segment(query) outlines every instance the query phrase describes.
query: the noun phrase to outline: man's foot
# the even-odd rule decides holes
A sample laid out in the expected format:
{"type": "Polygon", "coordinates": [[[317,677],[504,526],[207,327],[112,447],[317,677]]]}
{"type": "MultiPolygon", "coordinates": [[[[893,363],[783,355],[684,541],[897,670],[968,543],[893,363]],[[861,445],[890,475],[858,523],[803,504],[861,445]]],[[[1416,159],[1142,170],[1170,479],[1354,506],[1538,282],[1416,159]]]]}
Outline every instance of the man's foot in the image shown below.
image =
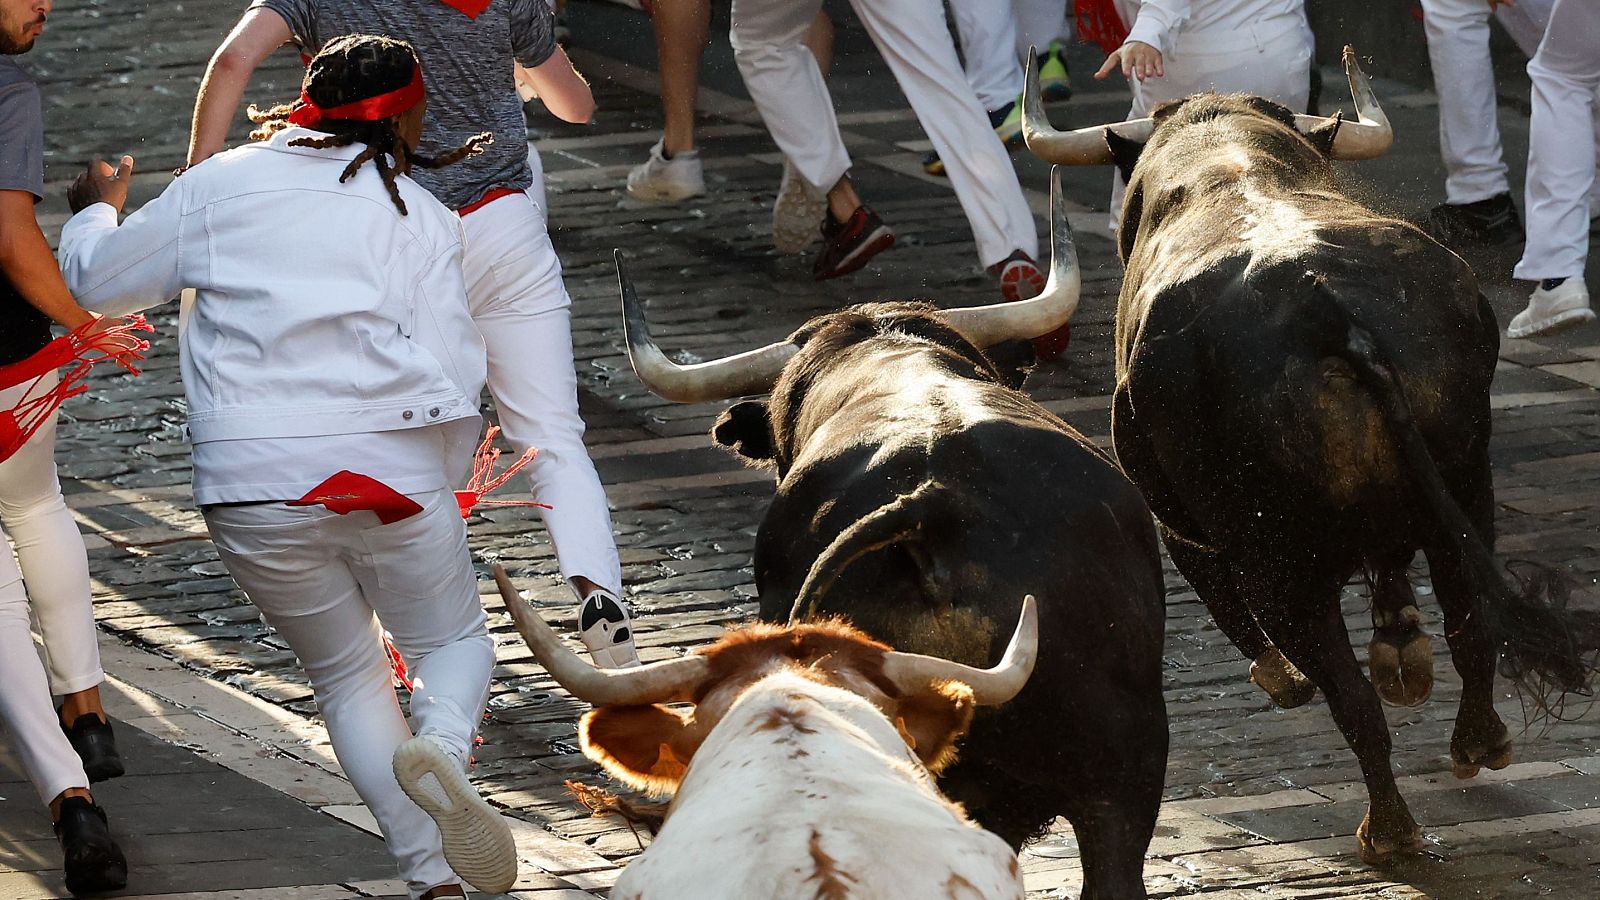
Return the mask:
{"type": "MultiPolygon", "coordinates": [[[[1046,277],[1033,259],[1020,249],[1001,262],[989,267],[988,271],[999,278],[1002,296],[1006,302],[1017,302],[1033,298],[1042,292],[1046,283],[1046,277]]],[[[1070,343],[1071,335],[1070,323],[1065,323],[1051,332],[1033,339],[1035,354],[1040,362],[1049,361],[1062,353],[1070,343]]]]}
{"type": "Polygon", "coordinates": [[[697,150],[682,151],[669,157],[665,155],[664,142],[659,139],[651,148],[647,160],[629,172],[626,185],[627,193],[634,198],[654,202],[677,202],[704,194],[705,189],[702,164],[697,150]]]}
{"type": "Polygon", "coordinates": [[[117,750],[112,725],[93,713],[77,716],[70,726],[63,722],[61,727],[73,748],[82,761],[85,773],[92,784],[124,775],[124,767],[117,750]]]}
{"type": "Polygon", "coordinates": [[[127,884],[127,865],[124,855],[110,834],[104,810],[90,800],[82,797],[66,797],[61,800],[59,818],[53,827],[64,853],[64,870],[66,887],[73,893],[96,893],[121,889],[127,884]]]}
{"type": "Polygon", "coordinates": [[[814,263],[813,274],[815,280],[826,280],[854,272],[862,268],[871,258],[894,244],[896,235],[869,208],[864,205],[857,208],[846,222],[837,222],[829,211],[825,216],[821,228],[824,245],[814,263]]]}
{"type": "MultiPolygon", "coordinates": [[[[989,120],[996,133],[1008,151],[1013,151],[1023,146],[1021,115],[1022,106],[1020,97],[999,109],[988,113],[989,120]]],[[[946,175],[945,166],[937,151],[930,151],[922,160],[924,171],[931,175],[942,176],[946,175]]]]}
{"type": "Polygon", "coordinates": [[[1063,45],[1059,42],[1052,42],[1047,51],[1040,59],[1039,80],[1043,98],[1046,102],[1065,101],[1070,99],[1073,93],[1069,74],[1065,62],[1063,45]]]}
{"type": "Polygon", "coordinates": [[[464,762],[446,748],[444,739],[425,733],[399,746],[392,762],[395,778],[408,797],[436,822],[440,831],[445,859],[455,873],[480,890],[489,893],[503,893],[511,888],[517,880],[518,861],[514,839],[505,820],[471,785],[464,772],[464,762]]]}
{"type": "Polygon", "coordinates": [[[779,191],[774,205],[772,223],[774,249],[781,254],[797,254],[818,239],[819,229],[827,204],[826,194],[817,191],[810,186],[786,157],[779,191]]]}
{"type": "Polygon", "coordinates": [[[583,599],[579,612],[579,632],[596,665],[606,668],[630,668],[641,664],[636,652],[630,614],[626,605],[613,593],[603,588],[597,587],[583,599]]]}
{"type": "Polygon", "coordinates": [[[1509,193],[1503,193],[1484,200],[1466,204],[1441,204],[1433,207],[1422,224],[1423,230],[1440,243],[1453,250],[1464,247],[1479,246],[1502,247],[1513,245],[1524,240],[1524,231],[1516,208],[1509,193]]]}
{"type": "Polygon", "coordinates": [[[460,883],[455,884],[441,885],[431,888],[420,895],[419,900],[440,900],[447,897],[465,897],[466,893],[464,888],[460,883]]]}
{"type": "Polygon", "coordinates": [[[1561,279],[1549,279],[1542,282],[1531,294],[1527,308],[1513,318],[1506,331],[1507,338],[1522,338],[1552,333],[1592,321],[1597,317],[1591,308],[1587,288],[1581,275],[1561,279]]]}

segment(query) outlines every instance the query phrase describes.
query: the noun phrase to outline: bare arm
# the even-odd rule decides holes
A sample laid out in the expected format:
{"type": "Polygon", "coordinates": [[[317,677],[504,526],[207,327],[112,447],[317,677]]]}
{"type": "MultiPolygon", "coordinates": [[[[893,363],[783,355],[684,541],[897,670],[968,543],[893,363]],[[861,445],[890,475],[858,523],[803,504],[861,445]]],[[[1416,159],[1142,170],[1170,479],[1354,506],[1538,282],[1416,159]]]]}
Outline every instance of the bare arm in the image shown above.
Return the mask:
{"type": "Polygon", "coordinates": [[[186,163],[193,166],[223,149],[229,127],[237,113],[246,86],[257,66],[274,51],[292,38],[288,24],[275,12],[260,8],[247,11],[209,61],[195,104],[190,141],[186,163]]]}
{"type": "Polygon", "coordinates": [[[34,196],[26,191],[0,190],[0,268],[22,297],[58,324],[72,331],[95,317],[78,304],[69,290],[47,240],[38,225],[34,212],[34,196]]]}
{"type": "Polygon", "coordinates": [[[596,105],[589,85],[575,69],[562,48],[557,46],[549,57],[537,67],[522,70],[535,93],[553,115],[567,122],[582,124],[592,120],[596,105]]]}

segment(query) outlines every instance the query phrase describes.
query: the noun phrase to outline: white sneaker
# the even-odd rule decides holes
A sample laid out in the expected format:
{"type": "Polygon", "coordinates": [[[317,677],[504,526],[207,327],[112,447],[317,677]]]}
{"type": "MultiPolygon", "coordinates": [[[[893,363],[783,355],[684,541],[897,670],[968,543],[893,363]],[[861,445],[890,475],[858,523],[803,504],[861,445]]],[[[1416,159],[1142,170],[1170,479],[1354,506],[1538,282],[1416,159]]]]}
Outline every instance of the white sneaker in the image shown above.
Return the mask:
{"type": "Polygon", "coordinates": [[[1506,336],[1513,339],[1551,333],[1594,320],[1597,316],[1591,309],[1587,288],[1581,274],[1568,278],[1551,290],[1536,288],[1531,294],[1527,308],[1513,318],[1506,331],[1506,336]]]}
{"type": "Polygon", "coordinates": [[[626,185],[626,192],[634,198],[654,202],[676,202],[704,194],[706,190],[703,175],[703,167],[697,150],[682,151],[669,159],[664,156],[664,140],[658,140],[651,148],[648,159],[630,171],[626,185]]]}
{"type": "Polygon", "coordinates": [[[641,665],[635,648],[630,614],[626,605],[614,594],[603,588],[597,588],[583,599],[579,612],[579,627],[580,635],[596,665],[606,668],[628,668],[641,665]]]}
{"type": "Polygon", "coordinates": [[[826,195],[817,191],[809,185],[786,157],[779,190],[773,209],[773,242],[775,250],[781,254],[796,254],[802,252],[821,236],[821,225],[827,202],[826,195]]]}
{"type": "Polygon", "coordinates": [[[465,774],[463,762],[450,752],[442,738],[424,734],[402,744],[395,752],[392,763],[395,778],[408,797],[435,821],[441,833],[444,855],[452,870],[484,893],[505,893],[517,882],[518,860],[513,836],[503,817],[472,787],[465,774]]]}

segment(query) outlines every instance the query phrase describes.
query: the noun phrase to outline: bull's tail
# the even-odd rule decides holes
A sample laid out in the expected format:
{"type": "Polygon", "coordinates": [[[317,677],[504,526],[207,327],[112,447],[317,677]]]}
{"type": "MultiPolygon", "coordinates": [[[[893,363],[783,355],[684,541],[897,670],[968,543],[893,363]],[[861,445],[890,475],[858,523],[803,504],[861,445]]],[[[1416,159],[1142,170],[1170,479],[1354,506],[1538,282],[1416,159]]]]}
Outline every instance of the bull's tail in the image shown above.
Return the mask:
{"type": "Polygon", "coordinates": [[[1593,669],[1579,644],[1573,618],[1552,600],[1547,582],[1536,582],[1521,592],[1512,590],[1501,576],[1485,541],[1451,494],[1416,423],[1391,364],[1354,310],[1319,278],[1316,285],[1347,323],[1347,344],[1340,356],[1352,366],[1359,381],[1374,398],[1395,442],[1402,464],[1435,522],[1436,528],[1466,579],[1472,604],[1471,614],[1480,619],[1516,681],[1542,695],[1543,683],[1552,683],[1562,692],[1587,693],[1593,669]]]}
{"type": "Polygon", "coordinates": [[[907,494],[900,495],[857,520],[839,534],[816,558],[796,595],[790,621],[799,621],[814,616],[823,598],[849,566],[865,555],[895,545],[903,545],[916,562],[921,575],[924,594],[939,597],[948,581],[937,570],[938,566],[933,556],[922,550],[929,518],[945,508],[946,490],[929,478],[907,494]]]}

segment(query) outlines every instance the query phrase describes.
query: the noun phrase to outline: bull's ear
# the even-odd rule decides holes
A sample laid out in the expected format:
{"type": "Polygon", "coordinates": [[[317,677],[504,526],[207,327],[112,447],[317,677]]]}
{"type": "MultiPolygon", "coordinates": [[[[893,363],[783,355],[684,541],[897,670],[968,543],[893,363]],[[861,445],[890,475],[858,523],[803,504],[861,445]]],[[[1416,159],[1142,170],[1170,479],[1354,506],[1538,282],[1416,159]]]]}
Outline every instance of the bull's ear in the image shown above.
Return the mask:
{"type": "Polygon", "coordinates": [[[768,412],[768,404],[764,401],[746,401],[736,404],[723,412],[716,421],[711,432],[714,441],[750,461],[763,465],[772,463],[776,454],[768,412]]]}
{"type": "Polygon", "coordinates": [[[1304,133],[1305,138],[1326,158],[1331,158],[1334,141],[1342,120],[1339,113],[1325,122],[1304,133]]]}
{"type": "Polygon", "coordinates": [[[630,786],[656,796],[669,795],[675,791],[700,740],[691,712],[682,712],[659,705],[604,707],[589,711],[580,722],[580,742],[583,752],[612,775],[630,786]]]}
{"type": "Polygon", "coordinates": [[[1104,130],[1105,139],[1112,155],[1113,160],[1125,182],[1131,181],[1133,171],[1145,146],[1143,142],[1127,139],[1108,128],[1104,130]]]}
{"type": "Polygon", "coordinates": [[[966,731],[971,721],[975,706],[972,689],[964,683],[951,681],[931,685],[926,689],[900,698],[895,717],[895,725],[907,743],[930,771],[936,775],[956,758],[955,743],[966,731]]]}

